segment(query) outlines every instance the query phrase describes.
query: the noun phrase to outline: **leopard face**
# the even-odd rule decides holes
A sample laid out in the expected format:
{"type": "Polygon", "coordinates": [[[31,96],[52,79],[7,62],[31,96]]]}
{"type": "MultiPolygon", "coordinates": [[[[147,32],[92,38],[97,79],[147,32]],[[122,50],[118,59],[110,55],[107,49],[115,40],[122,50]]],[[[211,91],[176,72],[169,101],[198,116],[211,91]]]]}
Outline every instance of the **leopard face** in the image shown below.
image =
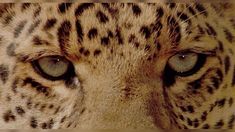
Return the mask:
{"type": "Polygon", "coordinates": [[[36,4],[24,3],[20,4],[0,4],[0,128],[40,128],[44,129],[59,128],[193,128],[233,128],[235,121],[235,107],[234,103],[235,93],[235,22],[234,5],[230,3],[179,4],[169,3],[157,3],[151,4],[143,3],[137,4],[109,3],[44,3],[36,4]]]}

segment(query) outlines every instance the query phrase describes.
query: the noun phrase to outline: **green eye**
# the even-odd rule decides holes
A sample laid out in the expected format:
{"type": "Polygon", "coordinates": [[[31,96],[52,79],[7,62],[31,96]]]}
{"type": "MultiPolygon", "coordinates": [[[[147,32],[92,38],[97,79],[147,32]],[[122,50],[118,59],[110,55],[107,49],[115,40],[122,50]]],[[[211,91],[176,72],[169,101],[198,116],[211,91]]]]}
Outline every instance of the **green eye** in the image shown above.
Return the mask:
{"type": "Polygon", "coordinates": [[[35,70],[42,76],[48,79],[52,80],[56,80],[65,79],[74,73],[74,69],[72,64],[71,63],[71,62],[64,58],[60,56],[46,56],[48,57],[43,57],[38,59],[38,60],[33,61],[33,63],[32,63],[35,70]]]}
{"type": "Polygon", "coordinates": [[[168,66],[175,74],[176,75],[183,76],[187,76],[195,73],[202,67],[205,62],[206,56],[201,54],[199,54],[192,52],[182,52],[184,53],[180,53],[176,54],[169,59],[168,62],[168,66]]]}

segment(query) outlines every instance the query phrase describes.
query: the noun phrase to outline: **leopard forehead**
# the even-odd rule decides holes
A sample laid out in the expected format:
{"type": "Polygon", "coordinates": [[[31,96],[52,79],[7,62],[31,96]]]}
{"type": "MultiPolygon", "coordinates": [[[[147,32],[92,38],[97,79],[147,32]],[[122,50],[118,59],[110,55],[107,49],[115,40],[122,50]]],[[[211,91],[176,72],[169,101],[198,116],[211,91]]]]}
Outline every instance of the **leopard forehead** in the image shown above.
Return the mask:
{"type": "MultiPolygon", "coordinates": [[[[29,4],[11,5],[16,7],[8,13],[3,15],[3,24],[6,26],[11,26],[15,24],[14,29],[9,29],[14,32],[13,36],[17,42],[17,40],[27,39],[25,46],[34,45],[43,45],[47,47],[53,46],[61,49],[62,54],[66,55],[73,59],[80,59],[84,57],[96,57],[100,55],[103,50],[111,52],[116,51],[121,52],[124,47],[134,49],[150,51],[155,52],[161,53],[165,55],[166,51],[171,52],[173,48],[175,51],[180,50],[178,47],[182,47],[188,43],[191,43],[195,41],[200,41],[201,38],[207,36],[211,38],[218,36],[221,32],[214,28],[219,24],[212,21],[218,19],[218,15],[211,13],[217,9],[209,4],[168,4],[164,3],[152,4],[113,4],[73,3],[63,3],[59,4],[55,3],[46,3],[44,4],[29,4]],[[19,9],[21,18],[13,17],[19,9]],[[33,16],[31,18],[27,16],[33,16]]],[[[227,34],[228,41],[231,41],[231,32],[224,26],[224,34],[227,34]]]]}
{"type": "MultiPolygon", "coordinates": [[[[0,59],[3,58],[0,64],[0,84],[10,89],[1,91],[0,95],[6,102],[0,103],[0,107],[5,106],[0,112],[0,126],[6,122],[6,127],[13,127],[12,123],[27,118],[25,127],[38,128],[54,128],[75,127],[81,124],[86,127],[90,125],[97,126],[97,122],[106,122],[97,127],[105,127],[105,123],[115,126],[111,121],[116,122],[117,127],[128,126],[138,127],[138,121],[143,122],[140,127],[151,127],[156,126],[162,128],[220,128],[224,127],[233,128],[235,118],[233,100],[234,95],[229,88],[235,86],[234,50],[234,38],[235,28],[234,19],[228,18],[229,13],[223,13],[223,7],[227,8],[229,5],[204,4],[195,3],[191,4],[157,3],[153,4],[137,3],[124,4],[120,3],[111,4],[87,3],[52,3],[32,4],[26,3],[24,4],[12,4],[0,5],[0,52],[0,59]],[[36,75],[27,63],[41,57],[50,55],[57,55],[64,56],[76,65],[80,71],[86,71],[84,67],[90,66],[92,76],[87,73],[77,73],[82,75],[79,80],[84,91],[77,92],[73,85],[77,85],[73,79],[65,83],[51,82],[36,75]],[[207,54],[211,52],[216,54],[209,61],[202,72],[198,75],[187,80],[161,75],[168,58],[176,52],[190,50],[207,54]],[[124,108],[128,114],[124,117],[119,117],[124,108]],[[227,111],[231,111],[223,116],[215,113],[227,111]],[[147,85],[156,90],[148,91],[147,85]],[[85,99],[78,98],[78,93],[82,95],[85,99]],[[90,115],[79,120],[81,115],[90,115]],[[164,83],[157,84],[150,79],[164,83]],[[18,58],[15,64],[12,58],[18,58]],[[148,93],[148,97],[140,96],[148,93]],[[95,106],[100,110],[97,114],[95,106]],[[105,95],[109,92],[114,93],[109,93],[112,97],[105,95]],[[5,58],[11,58],[12,62],[5,58]],[[99,90],[99,95],[95,94],[99,90]],[[113,88],[117,89],[108,91],[113,88]]],[[[16,126],[20,126],[20,122],[16,126]]]]}

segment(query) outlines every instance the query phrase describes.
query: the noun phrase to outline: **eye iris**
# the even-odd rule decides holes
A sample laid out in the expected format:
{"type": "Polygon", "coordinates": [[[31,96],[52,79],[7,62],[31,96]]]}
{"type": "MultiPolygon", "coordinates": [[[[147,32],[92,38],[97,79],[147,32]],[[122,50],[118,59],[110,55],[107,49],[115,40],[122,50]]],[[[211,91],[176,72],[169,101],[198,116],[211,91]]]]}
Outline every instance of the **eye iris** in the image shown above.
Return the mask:
{"type": "Polygon", "coordinates": [[[168,63],[171,68],[175,71],[181,73],[183,73],[191,70],[192,69],[193,69],[196,64],[198,60],[198,55],[195,53],[179,53],[181,54],[176,54],[176,55],[170,58],[168,63]]]}
{"type": "Polygon", "coordinates": [[[46,74],[53,77],[57,77],[61,76],[66,73],[68,69],[69,63],[68,61],[62,58],[54,57],[45,57],[43,58],[42,58],[38,60],[38,64],[41,70],[46,74]]]}

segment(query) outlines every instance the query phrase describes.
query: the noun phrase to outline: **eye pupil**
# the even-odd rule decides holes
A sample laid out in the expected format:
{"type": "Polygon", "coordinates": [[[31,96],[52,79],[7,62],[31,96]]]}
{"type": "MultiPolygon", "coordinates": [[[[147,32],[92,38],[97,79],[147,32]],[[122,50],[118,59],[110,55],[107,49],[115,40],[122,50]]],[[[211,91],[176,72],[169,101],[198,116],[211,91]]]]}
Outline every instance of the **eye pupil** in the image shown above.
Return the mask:
{"type": "Polygon", "coordinates": [[[185,60],[186,56],[187,55],[179,55],[179,59],[181,60],[185,60]]]}

